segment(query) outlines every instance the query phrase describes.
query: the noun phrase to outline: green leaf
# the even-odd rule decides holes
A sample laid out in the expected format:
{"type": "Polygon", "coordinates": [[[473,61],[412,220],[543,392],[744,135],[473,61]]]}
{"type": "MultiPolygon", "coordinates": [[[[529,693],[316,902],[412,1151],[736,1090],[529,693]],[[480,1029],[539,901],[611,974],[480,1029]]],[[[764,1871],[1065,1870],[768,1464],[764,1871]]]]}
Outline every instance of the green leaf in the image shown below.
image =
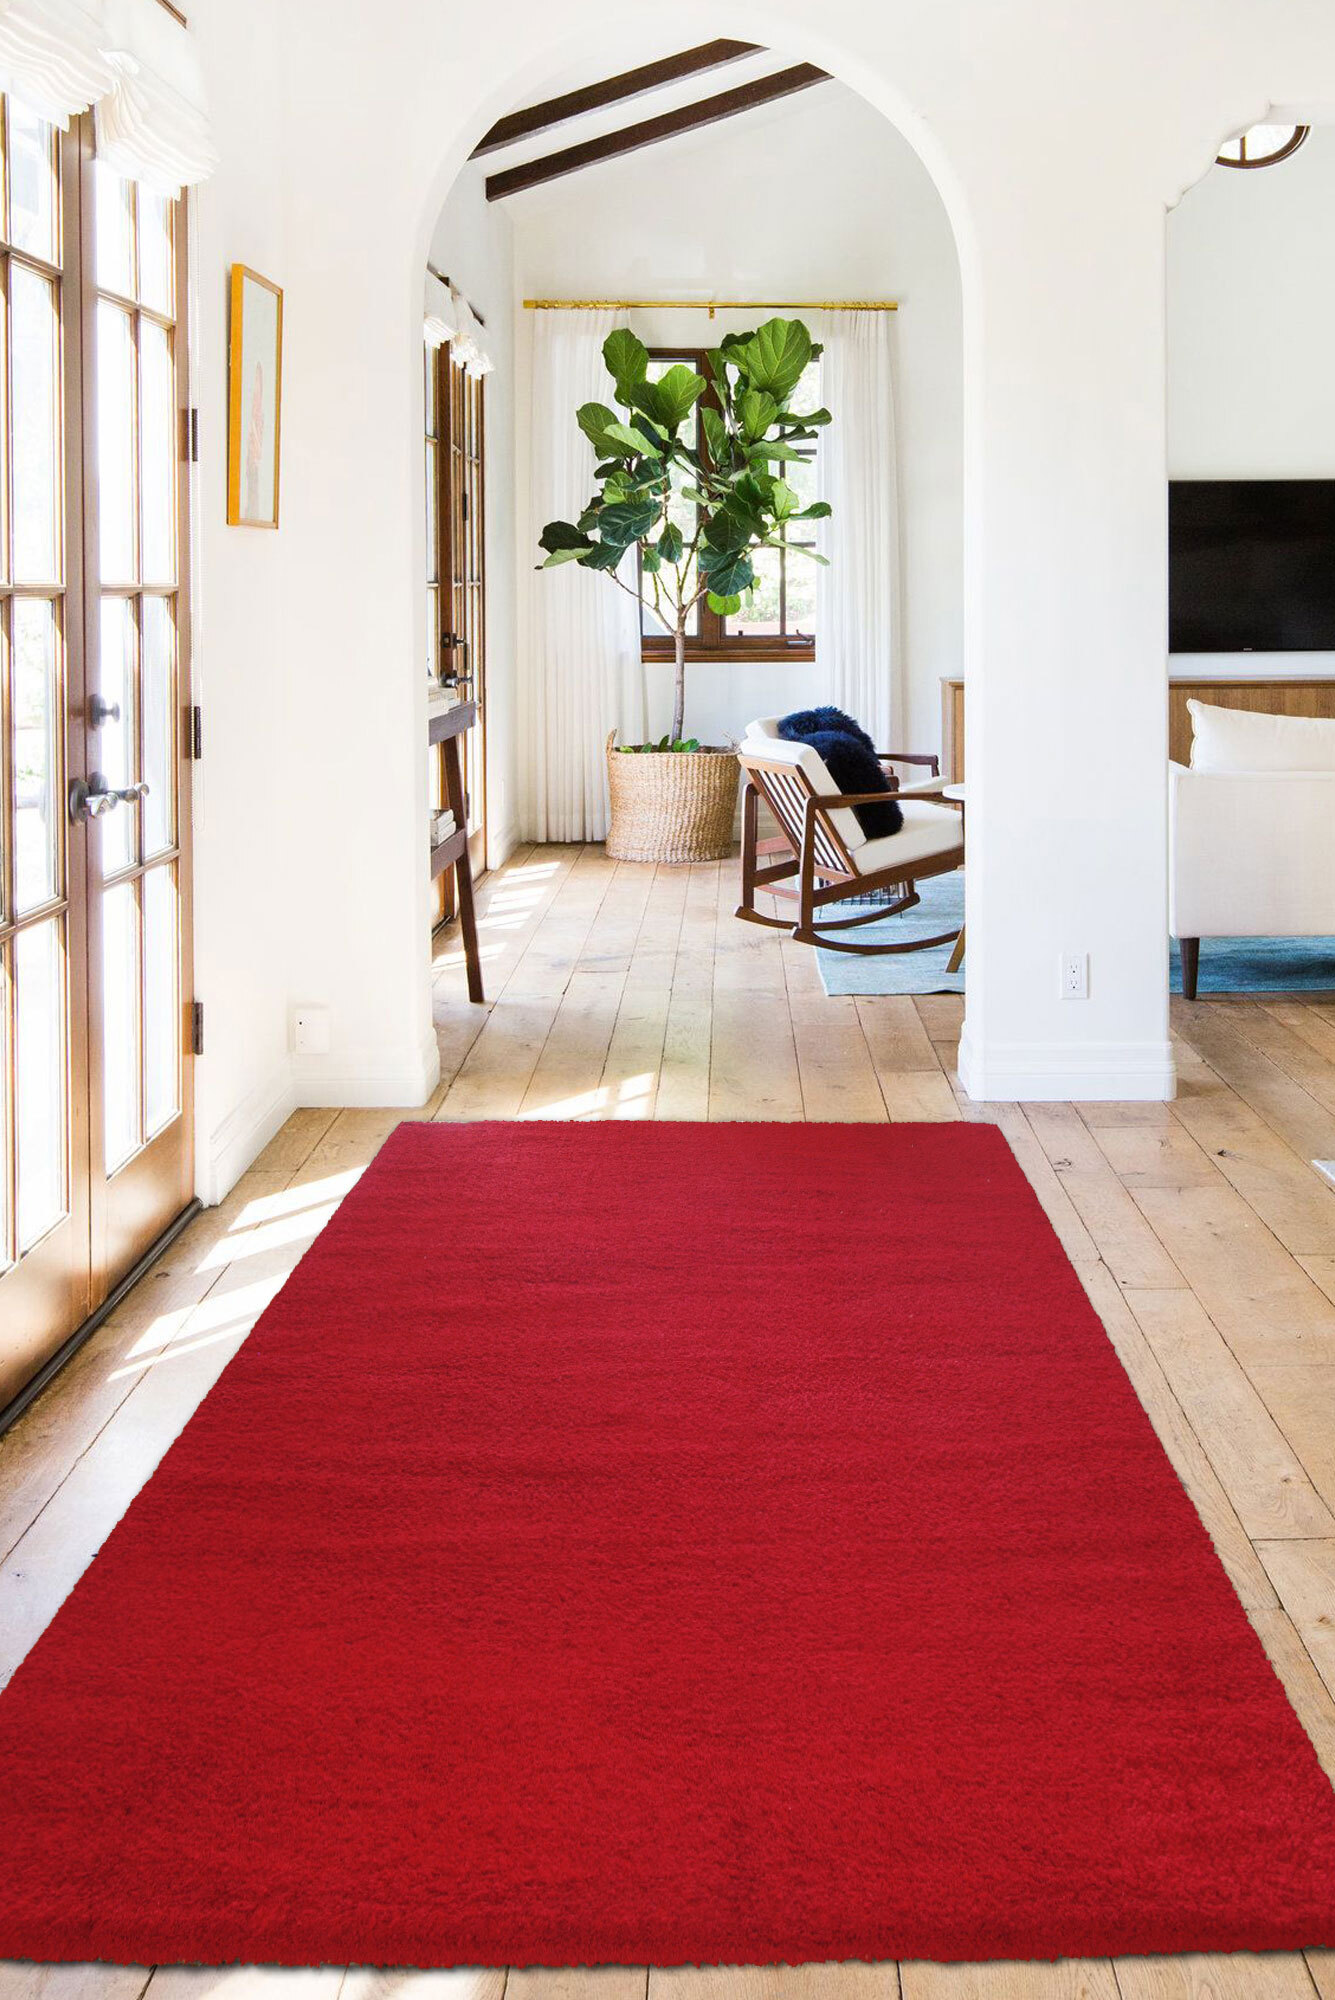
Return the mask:
{"type": "Polygon", "coordinates": [[[621,390],[628,391],[631,385],[644,381],[649,356],[644,345],[627,327],[613,330],[605,340],[602,351],[605,365],[621,390]]]}
{"type": "Polygon", "coordinates": [[[742,603],[741,593],[730,594],[725,596],[711,590],[707,595],[708,607],[716,614],[722,616],[733,616],[740,610],[742,603]]]}
{"type": "Polygon", "coordinates": [[[677,741],[672,747],[676,752],[693,752],[698,750],[700,746],[698,739],[691,738],[677,741]]]}
{"type": "Polygon", "coordinates": [[[626,550],[626,545],[604,542],[594,543],[588,551],[581,554],[580,559],[584,566],[594,570],[611,571],[616,569],[624,557],[626,550]]]}
{"type": "Polygon", "coordinates": [[[667,405],[659,394],[659,384],[646,380],[629,383],[627,390],[627,399],[633,408],[641,411],[656,423],[668,428],[672,427],[667,405]]]}
{"type": "Polygon", "coordinates": [[[537,566],[540,569],[552,568],[571,561],[582,561],[587,552],[587,547],[569,547],[559,549],[548,555],[543,563],[537,566]]]}
{"type": "Polygon", "coordinates": [[[661,558],[657,549],[651,546],[642,549],[640,555],[641,568],[648,574],[656,574],[661,569],[661,558]]]}
{"type": "MultiPolygon", "coordinates": [[[[704,527],[702,537],[702,549],[722,552],[743,549],[752,538],[753,530],[750,519],[744,517],[743,513],[729,504],[709,518],[704,527]]],[[[756,532],[763,532],[763,527],[756,532]]]]}
{"type": "Polygon", "coordinates": [[[729,597],[740,591],[748,589],[755,583],[755,573],[748,553],[742,549],[720,549],[703,546],[700,553],[700,569],[712,592],[721,597],[729,597]]]}
{"type": "Polygon", "coordinates": [[[725,464],[730,455],[730,442],[726,424],[721,414],[711,407],[705,407],[701,414],[706,444],[710,460],[717,466],[725,464]]]}
{"type": "Polygon", "coordinates": [[[790,517],[795,520],[810,520],[828,518],[832,516],[832,509],[830,503],[823,501],[817,501],[790,517]]]}
{"type": "Polygon", "coordinates": [[[623,549],[649,532],[658,518],[658,508],[651,502],[616,501],[603,508],[598,518],[598,530],[601,540],[606,543],[616,543],[623,549]]]}
{"type": "Polygon", "coordinates": [[[601,458],[607,458],[611,455],[604,442],[609,429],[619,421],[614,410],[607,406],[591,401],[581,406],[577,413],[577,421],[580,429],[591,442],[601,458]]]}
{"type": "Polygon", "coordinates": [[[661,406],[660,420],[675,430],[694,407],[706,387],[705,378],[679,362],[667,370],[655,386],[661,406]]]}
{"type": "Polygon", "coordinates": [[[749,460],[762,463],[769,460],[787,462],[809,462],[811,454],[779,440],[768,440],[751,447],[748,453],[749,460]]]}
{"type": "Polygon", "coordinates": [[[731,360],[736,363],[752,388],[767,391],[782,403],[791,394],[812,356],[812,341],[809,331],[801,321],[776,318],[767,322],[739,349],[725,342],[731,360]]]}
{"type": "Polygon", "coordinates": [[[660,445],[642,429],[613,421],[604,434],[605,439],[612,448],[624,456],[627,451],[631,454],[653,457],[659,455],[660,445]]]}
{"type": "Polygon", "coordinates": [[[623,424],[612,409],[597,403],[589,403],[580,407],[577,416],[579,427],[589,439],[600,458],[615,462],[634,455],[655,456],[659,447],[642,431],[623,424]]]}
{"type": "Polygon", "coordinates": [[[539,547],[551,554],[562,551],[577,551],[590,546],[589,535],[566,521],[556,521],[545,525],[539,538],[539,547]]]}
{"type": "Polygon", "coordinates": [[[792,518],[798,510],[799,496],[793,488],[783,480],[776,478],[771,483],[770,508],[776,520],[782,522],[792,518]]]}
{"type": "Polygon", "coordinates": [[[753,442],[763,437],[779,416],[779,405],[771,393],[750,387],[737,400],[737,411],[743,435],[747,442],[753,442]]]}
{"type": "Polygon", "coordinates": [[[665,525],[657,545],[657,549],[663,561],[674,565],[680,562],[684,548],[684,540],[680,528],[670,522],[665,525]]]}

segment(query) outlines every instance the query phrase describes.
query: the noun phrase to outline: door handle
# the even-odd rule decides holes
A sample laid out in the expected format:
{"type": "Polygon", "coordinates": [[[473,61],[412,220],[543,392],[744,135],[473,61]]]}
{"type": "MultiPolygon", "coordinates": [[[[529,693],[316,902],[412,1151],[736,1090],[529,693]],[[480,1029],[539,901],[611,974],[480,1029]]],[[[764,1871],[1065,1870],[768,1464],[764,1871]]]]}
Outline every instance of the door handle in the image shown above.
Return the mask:
{"type": "Polygon", "coordinates": [[[89,781],[79,778],[72,781],[69,788],[68,807],[71,820],[77,822],[98,818],[113,810],[120,803],[132,803],[147,796],[150,786],[144,781],[120,789],[108,787],[100,773],[93,773],[89,781]]]}

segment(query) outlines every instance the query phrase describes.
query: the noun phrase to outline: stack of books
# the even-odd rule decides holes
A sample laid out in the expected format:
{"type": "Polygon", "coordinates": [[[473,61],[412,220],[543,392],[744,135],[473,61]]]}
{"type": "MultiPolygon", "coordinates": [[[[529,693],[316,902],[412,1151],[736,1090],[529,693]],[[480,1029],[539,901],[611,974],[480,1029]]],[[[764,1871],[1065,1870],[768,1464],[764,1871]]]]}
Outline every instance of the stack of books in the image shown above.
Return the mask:
{"type": "Polygon", "coordinates": [[[433,847],[438,846],[455,831],[455,820],[453,812],[448,809],[439,809],[431,813],[431,843],[433,847]]]}

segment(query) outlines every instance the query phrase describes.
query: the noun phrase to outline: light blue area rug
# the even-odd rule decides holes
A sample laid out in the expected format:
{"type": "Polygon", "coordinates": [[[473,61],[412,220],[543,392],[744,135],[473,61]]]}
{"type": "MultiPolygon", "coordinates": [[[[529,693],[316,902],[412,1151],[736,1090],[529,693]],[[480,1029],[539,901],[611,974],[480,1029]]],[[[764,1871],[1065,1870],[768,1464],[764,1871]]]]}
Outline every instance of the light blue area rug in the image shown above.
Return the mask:
{"type": "MultiPolygon", "coordinates": [[[[1335,992],[1335,936],[1292,938],[1207,938],[1201,939],[1197,996],[1266,992],[1335,992]]],[[[1182,992],[1180,954],[1175,940],[1171,947],[1170,989],[1175,995],[1182,992]]]]}
{"type": "MultiPolygon", "coordinates": [[[[1201,941],[1198,996],[1256,993],[1335,992],[1335,937],[1299,938],[1206,938],[1201,941]]],[[[909,995],[965,991],[965,968],[951,974],[947,969],[952,946],[945,945],[918,952],[880,957],[860,957],[817,948],[817,961],[825,991],[832,996],[909,995]]],[[[845,934],[862,942],[901,941],[956,929],[964,920],[964,877],[958,872],[921,883],[921,902],[910,911],[845,934]]],[[[1180,957],[1176,941],[1171,942],[1170,987],[1174,995],[1182,992],[1180,957]]],[[[852,914],[853,905],[844,905],[837,914],[852,914]]]]}
{"type": "MultiPolygon", "coordinates": [[[[965,968],[951,974],[947,969],[953,943],[915,952],[874,957],[863,957],[817,948],[820,976],[828,996],[930,994],[965,991],[965,968]]],[[[957,930],[964,920],[964,876],[960,871],[926,880],[919,885],[920,904],[906,912],[843,934],[860,942],[898,942],[957,930]]],[[[855,913],[852,904],[837,906],[830,914],[837,917],[855,913]]]]}

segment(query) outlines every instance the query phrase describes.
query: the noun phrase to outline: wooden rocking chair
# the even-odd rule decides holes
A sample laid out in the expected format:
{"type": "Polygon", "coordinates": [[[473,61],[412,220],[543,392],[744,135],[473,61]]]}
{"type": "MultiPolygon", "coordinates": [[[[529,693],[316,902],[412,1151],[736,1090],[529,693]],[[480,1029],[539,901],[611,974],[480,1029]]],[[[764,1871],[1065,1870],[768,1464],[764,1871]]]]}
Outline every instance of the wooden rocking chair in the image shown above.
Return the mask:
{"type": "MultiPolygon", "coordinates": [[[[878,921],[917,905],[916,881],[959,868],[964,862],[963,814],[942,801],[939,778],[896,791],[905,824],[897,834],[869,839],[852,809],[860,804],[885,803],[886,793],[839,794],[820,755],[807,745],[780,738],[772,722],[753,723],[738,752],[744,776],[741,901],[734,914],[741,920],[788,930],[797,941],[864,956],[903,953],[957,941],[958,931],[903,942],[865,943],[825,935],[878,921]],[[887,890],[900,892],[891,900],[849,917],[817,920],[819,911],[887,890]],[[754,905],[757,889],[797,902],[797,922],[761,913],[754,905]],[[759,806],[763,799],[781,830],[778,840],[758,840],[759,806]]],[[[885,754],[881,763],[924,761],[885,754]]]]}

